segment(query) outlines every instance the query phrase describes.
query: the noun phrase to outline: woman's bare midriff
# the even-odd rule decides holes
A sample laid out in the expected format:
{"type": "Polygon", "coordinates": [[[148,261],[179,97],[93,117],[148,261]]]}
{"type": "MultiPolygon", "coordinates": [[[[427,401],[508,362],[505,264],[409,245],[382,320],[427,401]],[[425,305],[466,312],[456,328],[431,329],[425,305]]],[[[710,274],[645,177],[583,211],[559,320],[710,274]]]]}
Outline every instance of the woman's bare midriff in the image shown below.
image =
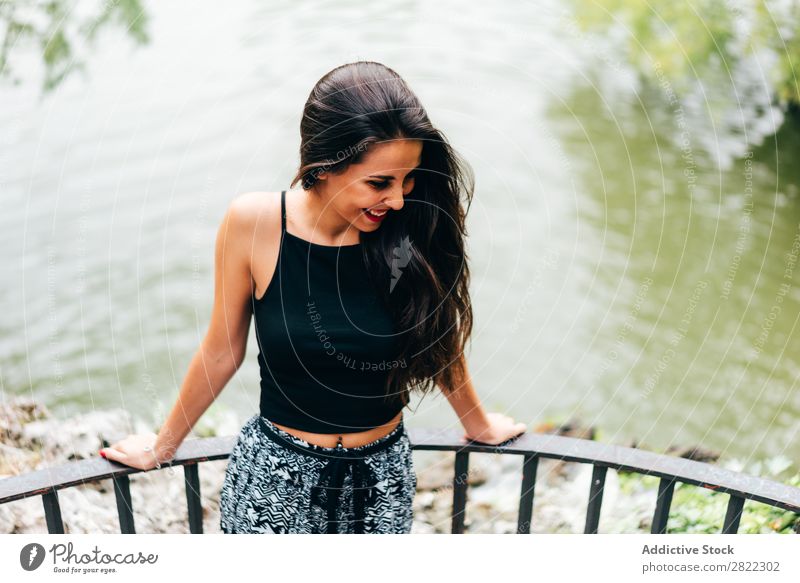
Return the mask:
{"type": "Polygon", "coordinates": [[[340,436],[342,437],[342,447],[349,448],[362,446],[374,441],[388,434],[396,428],[402,418],[402,410],[392,420],[385,424],[366,431],[349,433],[335,434],[331,434],[315,433],[302,431],[273,422],[273,424],[283,430],[312,444],[324,447],[336,447],[340,436]]]}

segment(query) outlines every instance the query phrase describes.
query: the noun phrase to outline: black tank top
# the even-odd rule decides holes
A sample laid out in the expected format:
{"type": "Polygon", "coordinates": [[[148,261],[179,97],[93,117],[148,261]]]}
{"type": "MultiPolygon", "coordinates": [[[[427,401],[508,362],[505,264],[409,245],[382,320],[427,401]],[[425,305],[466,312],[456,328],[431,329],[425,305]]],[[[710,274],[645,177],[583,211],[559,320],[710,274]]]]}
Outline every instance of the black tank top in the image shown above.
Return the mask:
{"type": "Polygon", "coordinates": [[[364,431],[388,422],[404,407],[397,399],[386,400],[386,378],[392,367],[405,367],[406,363],[398,359],[396,334],[390,314],[382,305],[371,284],[362,256],[361,244],[338,246],[318,245],[286,232],[286,191],[281,191],[281,243],[275,272],[263,296],[259,299],[253,295],[254,317],[259,350],[258,360],[261,378],[260,414],[268,419],[295,429],[318,433],[340,433],[364,431]]]}

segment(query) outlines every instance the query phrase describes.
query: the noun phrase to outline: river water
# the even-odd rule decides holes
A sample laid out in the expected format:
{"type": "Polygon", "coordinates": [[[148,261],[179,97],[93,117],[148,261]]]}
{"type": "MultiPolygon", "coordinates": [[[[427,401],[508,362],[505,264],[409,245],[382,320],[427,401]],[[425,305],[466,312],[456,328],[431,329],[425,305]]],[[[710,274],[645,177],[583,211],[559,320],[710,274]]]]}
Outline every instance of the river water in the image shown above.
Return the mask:
{"type": "MultiPolygon", "coordinates": [[[[663,451],[668,445],[699,445],[752,461],[779,454],[797,459],[800,422],[797,256],[800,245],[797,156],[800,124],[790,117],[776,134],[751,145],[735,128],[705,127],[695,113],[678,111],[659,88],[640,87],[629,69],[599,57],[605,54],[570,27],[556,3],[389,2],[241,3],[224,7],[209,2],[145,3],[134,28],[147,30],[147,40],[137,43],[128,25],[106,24],[93,42],[77,40],[75,55],[85,66],[48,92],[41,91],[41,55],[35,47],[16,51],[17,86],[2,84],[2,285],[0,296],[0,386],[5,394],[34,395],[59,415],[120,406],[157,423],[172,405],[188,364],[207,327],[213,296],[213,248],[216,229],[229,201],[241,191],[286,189],[296,166],[302,105],[316,80],[335,65],[358,59],[378,60],[396,69],[418,94],[432,119],[476,170],[477,188],[468,223],[476,330],[467,355],[475,384],[486,406],[530,424],[571,418],[600,429],[599,439],[663,451]]],[[[246,362],[203,419],[233,413],[243,420],[258,409],[257,343],[252,328],[246,362]]],[[[414,400],[406,416],[409,427],[458,427],[457,418],[442,396],[414,400]]]]}

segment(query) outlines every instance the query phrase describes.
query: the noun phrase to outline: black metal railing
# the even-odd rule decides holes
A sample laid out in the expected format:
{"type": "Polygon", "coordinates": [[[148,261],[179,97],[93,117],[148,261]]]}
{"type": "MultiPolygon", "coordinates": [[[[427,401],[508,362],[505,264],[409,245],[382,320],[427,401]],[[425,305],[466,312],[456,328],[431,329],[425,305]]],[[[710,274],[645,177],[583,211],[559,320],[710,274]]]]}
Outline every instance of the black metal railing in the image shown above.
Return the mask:
{"type": "MultiPolygon", "coordinates": [[[[721,533],[737,533],[745,500],[752,500],[800,514],[800,488],[732,471],[713,465],[684,458],[653,453],[643,450],[558,435],[527,433],[507,445],[495,446],[474,442],[462,444],[459,431],[408,428],[413,450],[455,451],[451,533],[463,533],[467,495],[470,453],[491,453],[523,455],[517,534],[530,533],[538,462],[540,457],[593,465],[584,533],[597,533],[607,470],[612,469],[659,477],[660,481],[650,533],[665,533],[675,485],[679,482],[726,493],[729,497],[721,533]]],[[[121,533],[135,533],[129,475],[143,471],[98,457],[39,470],[0,481],[0,504],[34,496],[42,496],[48,533],[64,533],[58,490],[105,479],[113,480],[121,533]]],[[[185,440],[179,448],[171,466],[183,466],[190,533],[203,533],[199,472],[199,463],[229,458],[237,436],[185,440]]]]}

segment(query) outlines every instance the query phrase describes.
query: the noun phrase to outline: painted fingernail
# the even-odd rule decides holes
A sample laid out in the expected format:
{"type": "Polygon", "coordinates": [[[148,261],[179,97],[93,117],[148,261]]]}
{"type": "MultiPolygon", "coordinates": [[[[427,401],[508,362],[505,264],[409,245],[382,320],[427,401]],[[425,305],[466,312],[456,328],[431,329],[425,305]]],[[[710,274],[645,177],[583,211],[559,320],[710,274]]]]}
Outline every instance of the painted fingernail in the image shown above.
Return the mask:
{"type": "Polygon", "coordinates": [[[103,450],[99,450],[99,452],[98,452],[102,457],[106,458],[106,455],[104,451],[103,450]]]}

